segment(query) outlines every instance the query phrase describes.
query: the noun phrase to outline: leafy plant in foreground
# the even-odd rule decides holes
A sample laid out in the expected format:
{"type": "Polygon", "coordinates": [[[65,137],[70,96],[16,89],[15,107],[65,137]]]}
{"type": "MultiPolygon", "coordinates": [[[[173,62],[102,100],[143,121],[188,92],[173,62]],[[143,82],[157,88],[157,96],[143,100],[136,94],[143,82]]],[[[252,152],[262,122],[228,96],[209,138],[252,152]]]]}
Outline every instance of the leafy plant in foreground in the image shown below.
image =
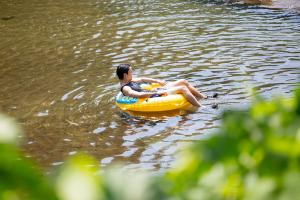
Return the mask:
{"type": "Polygon", "coordinates": [[[299,172],[300,160],[300,90],[296,90],[293,98],[289,100],[276,98],[271,101],[265,101],[261,99],[257,99],[249,110],[243,111],[228,111],[223,114],[223,120],[222,125],[217,133],[212,137],[205,141],[200,141],[193,144],[187,149],[183,151],[181,157],[174,168],[167,172],[164,177],[166,180],[165,186],[167,191],[173,196],[183,199],[284,199],[300,199],[300,192],[298,188],[300,184],[300,172],[299,172]]]}

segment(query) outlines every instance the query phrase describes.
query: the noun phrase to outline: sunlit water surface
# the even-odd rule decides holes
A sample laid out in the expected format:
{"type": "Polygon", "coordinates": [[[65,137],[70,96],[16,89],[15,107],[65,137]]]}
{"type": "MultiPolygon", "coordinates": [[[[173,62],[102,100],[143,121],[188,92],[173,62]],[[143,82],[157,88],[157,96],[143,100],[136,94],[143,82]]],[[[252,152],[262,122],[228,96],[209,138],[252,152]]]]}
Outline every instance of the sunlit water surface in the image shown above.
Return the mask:
{"type": "Polygon", "coordinates": [[[30,0],[26,1],[11,0],[0,3],[0,105],[1,111],[17,118],[24,128],[26,136],[22,148],[27,156],[36,159],[40,166],[47,169],[62,164],[64,159],[79,152],[86,152],[94,156],[102,166],[121,161],[125,163],[126,168],[160,170],[169,168],[174,158],[174,153],[181,145],[206,138],[219,127],[221,111],[234,107],[246,108],[251,100],[248,89],[254,87],[263,97],[268,98],[277,95],[290,96],[298,81],[300,61],[300,16],[290,11],[266,9],[254,6],[232,5],[210,1],[182,0],[120,1],[97,0],[75,1],[30,0]],[[203,107],[195,111],[186,111],[166,113],[159,116],[133,116],[122,112],[114,105],[114,98],[118,91],[118,81],[115,76],[116,66],[121,63],[133,63],[136,76],[148,76],[169,81],[180,79],[186,79],[206,94],[219,93],[219,98],[202,101],[203,107]],[[213,103],[219,103],[219,110],[210,108],[213,103]]]}

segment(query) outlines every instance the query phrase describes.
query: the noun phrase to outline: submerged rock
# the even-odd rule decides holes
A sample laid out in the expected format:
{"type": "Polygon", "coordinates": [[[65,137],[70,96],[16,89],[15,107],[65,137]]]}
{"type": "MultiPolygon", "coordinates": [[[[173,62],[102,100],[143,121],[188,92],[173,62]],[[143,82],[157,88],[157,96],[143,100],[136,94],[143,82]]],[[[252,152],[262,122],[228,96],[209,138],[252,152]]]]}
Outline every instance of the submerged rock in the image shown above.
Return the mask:
{"type": "Polygon", "coordinates": [[[1,17],[1,20],[10,20],[14,18],[14,16],[8,16],[4,17],[1,17]]]}

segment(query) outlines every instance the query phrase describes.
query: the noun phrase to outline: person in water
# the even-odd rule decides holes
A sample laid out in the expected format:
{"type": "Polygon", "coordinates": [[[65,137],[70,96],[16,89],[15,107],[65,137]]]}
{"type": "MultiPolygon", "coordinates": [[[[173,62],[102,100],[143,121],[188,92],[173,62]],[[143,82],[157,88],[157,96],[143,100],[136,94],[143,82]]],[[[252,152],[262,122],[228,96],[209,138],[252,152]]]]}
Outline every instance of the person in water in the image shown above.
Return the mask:
{"type": "Polygon", "coordinates": [[[164,95],[173,94],[182,94],[191,104],[195,106],[200,107],[201,105],[199,101],[200,99],[207,98],[207,96],[201,93],[186,80],[182,79],[177,81],[167,83],[166,81],[143,77],[139,78],[133,78],[133,72],[132,68],[130,64],[120,64],[117,68],[116,73],[120,81],[121,89],[120,89],[123,95],[132,97],[141,98],[147,98],[164,95]],[[151,91],[144,90],[140,87],[139,83],[144,83],[142,82],[151,83],[157,83],[162,86],[151,91]]]}

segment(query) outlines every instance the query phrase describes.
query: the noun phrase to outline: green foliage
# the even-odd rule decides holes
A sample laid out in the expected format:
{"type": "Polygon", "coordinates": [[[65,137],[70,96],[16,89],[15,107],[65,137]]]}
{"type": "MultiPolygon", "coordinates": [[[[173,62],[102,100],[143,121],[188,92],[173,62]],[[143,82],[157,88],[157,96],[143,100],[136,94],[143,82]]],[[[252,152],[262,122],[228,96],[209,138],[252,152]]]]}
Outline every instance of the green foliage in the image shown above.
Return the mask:
{"type": "Polygon", "coordinates": [[[257,98],[249,109],[245,111],[226,111],[222,117],[223,121],[219,131],[205,141],[199,141],[182,150],[173,168],[161,175],[155,176],[145,172],[130,172],[118,167],[103,171],[99,171],[97,162],[91,157],[84,155],[77,155],[68,159],[56,174],[54,178],[44,177],[34,165],[20,155],[17,149],[15,140],[19,137],[20,129],[13,120],[0,115],[0,199],[8,200],[15,199],[25,199],[95,200],[99,199],[116,200],[137,200],[164,199],[171,200],[184,199],[188,200],[211,199],[253,199],[257,200],[280,199],[300,199],[300,192],[299,188],[300,182],[300,90],[296,90],[294,97],[288,100],[279,98],[268,101],[257,98]]]}
{"type": "Polygon", "coordinates": [[[56,190],[58,195],[60,199],[67,200],[91,200],[102,199],[101,182],[100,177],[96,175],[97,171],[97,162],[92,158],[81,154],[75,156],[71,158],[65,163],[56,177],[56,190]]]}
{"type": "Polygon", "coordinates": [[[50,199],[57,199],[54,190],[50,186],[47,180],[32,163],[25,159],[23,157],[17,149],[15,145],[18,143],[14,142],[20,137],[21,131],[20,127],[16,124],[14,120],[7,117],[3,115],[0,115],[0,180],[0,199],[3,200],[20,199],[24,200],[28,199],[33,200],[39,200],[47,197],[50,199]]]}
{"type": "Polygon", "coordinates": [[[166,173],[165,177],[169,182],[167,189],[172,195],[180,197],[180,199],[295,199],[300,198],[300,192],[297,187],[300,183],[300,175],[299,171],[300,161],[300,94],[298,89],[291,100],[275,99],[271,101],[264,101],[260,99],[256,99],[253,106],[248,111],[228,111],[223,114],[223,122],[219,132],[212,137],[205,141],[199,141],[183,152],[175,168],[166,173]]]}

